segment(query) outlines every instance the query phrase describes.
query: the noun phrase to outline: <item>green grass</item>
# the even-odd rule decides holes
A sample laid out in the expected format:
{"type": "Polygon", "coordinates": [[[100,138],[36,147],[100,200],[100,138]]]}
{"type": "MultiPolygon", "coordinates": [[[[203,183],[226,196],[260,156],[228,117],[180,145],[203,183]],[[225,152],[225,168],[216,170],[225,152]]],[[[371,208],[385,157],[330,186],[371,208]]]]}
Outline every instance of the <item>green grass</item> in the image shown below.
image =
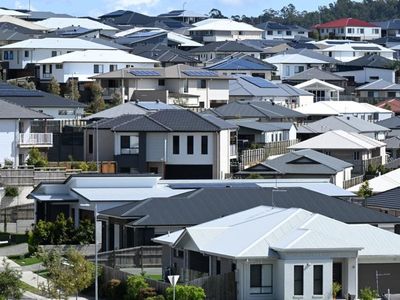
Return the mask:
{"type": "Polygon", "coordinates": [[[43,270],[34,272],[36,274],[42,277],[47,278],[48,278],[49,274],[48,270],[43,270]]]}
{"type": "Polygon", "coordinates": [[[29,285],[26,283],[22,281],[20,281],[20,287],[25,291],[26,291],[39,295],[41,295],[41,291],[39,289],[29,285]]]}
{"type": "Polygon", "coordinates": [[[153,280],[160,281],[162,280],[162,275],[158,275],[146,274],[145,277],[153,280]]]}
{"type": "Polygon", "coordinates": [[[34,256],[30,256],[26,257],[22,256],[10,256],[9,258],[21,266],[26,266],[33,265],[39,263],[43,262],[42,261],[41,259],[34,256]]]}

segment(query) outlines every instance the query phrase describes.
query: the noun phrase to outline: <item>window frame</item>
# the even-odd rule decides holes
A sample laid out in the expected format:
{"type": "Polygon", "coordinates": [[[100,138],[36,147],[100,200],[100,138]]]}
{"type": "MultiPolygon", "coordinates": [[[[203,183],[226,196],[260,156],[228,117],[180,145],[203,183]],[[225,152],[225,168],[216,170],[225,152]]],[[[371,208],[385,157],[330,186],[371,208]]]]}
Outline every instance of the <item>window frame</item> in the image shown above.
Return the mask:
{"type": "Polygon", "coordinates": [[[249,282],[250,294],[253,295],[269,295],[273,294],[273,264],[250,264],[249,269],[249,282]],[[259,278],[255,278],[259,280],[252,280],[252,274],[255,274],[252,272],[252,268],[259,268],[258,272],[259,274],[259,278]],[[259,289],[259,292],[254,291],[254,289],[259,289]],[[260,281],[254,285],[254,281],[260,281]],[[268,281],[269,285],[263,285],[268,281]],[[263,273],[264,275],[266,278],[263,277],[263,273]],[[270,291],[265,291],[268,290],[270,291]]]}
{"type": "Polygon", "coordinates": [[[190,155],[194,155],[194,137],[193,135],[189,135],[186,137],[187,145],[187,154],[190,155]]]}
{"type": "Polygon", "coordinates": [[[323,265],[314,265],[313,268],[313,295],[317,295],[318,296],[323,295],[323,265]]]}
{"type": "Polygon", "coordinates": [[[296,296],[304,296],[304,266],[302,265],[294,265],[293,272],[293,294],[296,296]],[[301,288],[299,291],[298,288],[301,287],[301,288]],[[300,276],[295,276],[297,275],[302,275],[300,276]],[[299,283],[302,285],[297,285],[299,283]]]}
{"type": "Polygon", "coordinates": [[[173,155],[179,155],[180,153],[180,136],[178,135],[173,135],[172,140],[173,140],[172,143],[172,149],[173,147],[172,151],[173,155]]]}
{"type": "Polygon", "coordinates": [[[202,137],[201,135],[201,154],[204,155],[208,155],[208,137],[207,135],[203,135],[202,137]]]}

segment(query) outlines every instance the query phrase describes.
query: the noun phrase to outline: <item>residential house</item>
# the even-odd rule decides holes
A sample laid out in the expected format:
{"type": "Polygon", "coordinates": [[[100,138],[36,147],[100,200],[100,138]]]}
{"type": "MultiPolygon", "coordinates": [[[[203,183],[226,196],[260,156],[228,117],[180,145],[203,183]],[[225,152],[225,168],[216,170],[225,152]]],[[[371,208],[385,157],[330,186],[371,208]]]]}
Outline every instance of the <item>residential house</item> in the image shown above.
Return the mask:
{"type": "Polygon", "coordinates": [[[344,91],[344,88],[335,85],[315,78],[295,85],[296,88],[304,90],[314,94],[313,102],[326,101],[340,101],[340,93],[344,91]]]}
{"type": "Polygon", "coordinates": [[[268,101],[272,103],[277,104],[291,108],[306,105],[313,103],[314,95],[311,93],[284,83],[275,83],[258,77],[244,76],[237,76],[235,80],[230,80],[229,84],[230,94],[230,101],[268,101]]]}
{"type": "Polygon", "coordinates": [[[218,59],[219,60],[224,59],[230,56],[238,53],[245,54],[252,56],[259,59],[260,57],[261,50],[236,41],[219,41],[217,42],[213,42],[197,48],[190,50],[190,54],[198,56],[197,57],[200,61],[205,62],[212,60],[218,59]]]}
{"type": "Polygon", "coordinates": [[[389,99],[387,100],[383,100],[374,105],[381,108],[382,108],[391,110],[396,116],[400,115],[400,99],[389,99]]]}
{"type": "Polygon", "coordinates": [[[319,35],[322,38],[349,39],[357,41],[372,40],[381,37],[381,30],[380,26],[354,18],[344,18],[320,24],[317,24],[312,27],[318,31],[319,35]]]}
{"type": "Polygon", "coordinates": [[[352,86],[372,82],[381,79],[390,82],[395,82],[395,71],[393,67],[393,60],[391,60],[382,56],[374,54],[371,54],[352,60],[348,62],[337,65],[336,75],[342,76],[348,79],[348,85],[352,86]]]}
{"type": "Polygon", "coordinates": [[[338,87],[345,88],[347,85],[347,78],[340,76],[336,74],[316,68],[310,68],[285,79],[283,82],[288,84],[295,85],[314,79],[319,79],[317,80],[323,81],[338,87]]]}
{"type": "Polygon", "coordinates": [[[388,134],[388,137],[399,136],[400,136],[400,117],[398,116],[393,116],[393,117],[382,120],[377,122],[378,125],[388,128],[391,130],[388,134]]]}
{"type": "Polygon", "coordinates": [[[261,39],[262,37],[263,30],[243,22],[238,22],[228,19],[207,19],[202,21],[191,24],[194,26],[188,30],[191,37],[195,40],[203,43],[207,43],[225,41],[231,41],[251,39],[261,39]]]}
{"type": "Polygon", "coordinates": [[[256,100],[252,101],[236,101],[230,102],[224,105],[206,111],[205,113],[207,114],[211,113],[225,120],[234,119],[247,119],[258,120],[264,122],[269,122],[298,121],[306,118],[306,115],[281,105],[275,105],[274,102],[268,101],[259,101],[256,100]]]}
{"type": "Polygon", "coordinates": [[[371,43],[346,43],[342,44],[338,44],[325,48],[317,50],[319,52],[325,55],[345,63],[367,55],[379,55],[388,59],[393,60],[395,51],[391,49],[383,47],[383,46],[371,43]]]}
{"type": "Polygon", "coordinates": [[[330,182],[342,188],[343,188],[344,182],[351,179],[351,173],[353,168],[352,164],[325,154],[309,149],[290,152],[280,156],[269,159],[241,171],[235,174],[243,176],[247,176],[251,174],[258,174],[265,178],[328,178],[330,182]]]}
{"type": "Polygon", "coordinates": [[[301,140],[305,140],[328,131],[335,130],[342,130],[348,132],[355,132],[369,137],[380,141],[384,141],[390,130],[390,129],[377,124],[378,123],[372,123],[350,115],[340,115],[338,116],[333,116],[327,117],[317,121],[299,126],[298,131],[298,136],[301,140]]]}
{"type": "Polygon", "coordinates": [[[72,26],[74,25],[62,28],[58,28],[46,34],[45,37],[49,37],[70,38],[81,38],[79,37],[88,38],[101,38],[102,34],[101,33],[101,29],[90,29],[78,26],[72,26]]]}
{"type": "Polygon", "coordinates": [[[363,85],[356,88],[357,96],[362,99],[371,99],[375,101],[390,99],[400,97],[400,84],[395,83],[386,81],[382,79],[377,80],[363,85]]]}
{"type": "Polygon", "coordinates": [[[31,123],[35,120],[42,120],[51,119],[51,116],[0,99],[0,163],[3,165],[7,160],[11,160],[14,167],[24,164],[28,156],[29,150],[34,147],[43,150],[50,148],[53,144],[52,137],[52,133],[40,132],[33,132],[31,129],[31,123]]]}
{"type": "Polygon", "coordinates": [[[398,217],[400,216],[400,207],[398,197],[400,190],[400,186],[371,196],[366,198],[364,203],[366,207],[391,215],[398,217]]]}
{"type": "Polygon", "coordinates": [[[258,28],[264,30],[263,35],[263,39],[293,39],[300,36],[303,37],[308,38],[308,34],[309,30],[300,26],[296,25],[286,25],[271,21],[266,22],[255,26],[258,28]]]}
{"type": "Polygon", "coordinates": [[[205,67],[205,69],[217,72],[222,75],[244,75],[249,76],[258,77],[270,80],[275,72],[276,68],[274,65],[268,63],[247,54],[237,53],[222,59],[217,62],[205,67]]]}
{"type": "Polygon", "coordinates": [[[393,117],[393,113],[389,110],[380,108],[367,103],[364,103],[352,101],[319,101],[321,102],[316,102],[309,105],[296,108],[295,110],[308,116],[308,120],[318,120],[328,116],[336,116],[341,115],[345,116],[349,115],[354,116],[367,121],[376,122],[393,117]]]}
{"type": "Polygon", "coordinates": [[[345,161],[352,164],[354,167],[353,171],[357,174],[364,174],[370,164],[375,167],[386,164],[386,144],[364,135],[353,132],[348,132],[341,130],[332,130],[316,136],[289,147],[287,148],[293,150],[312,149],[345,161]]]}
{"type": "Polygon", "coordinates": [[[387,158],[390,160],[399,159],[400,157],[400,137],[398,136],[392,136],[394,137],[389,137],[385,140],[384,141],[386,144],[387,153],[389,157],[387,158]]]}
{"type": "Polygon", "coordinates": [[[282,53],[265,59],[265,61],[274,65],[277,67],[276,75],[280,76],[280,80],[284,80],[298,73],[300,73],[310,68],[317,68],[321,69],[325,66],[327,66],[331,63],[329,59],[319,58],[315,58],[296,53],[294,54],[286,53],[282,53]]]}
{"type": "MultiPolygon", "coordinates": [[[[400,169],[396,169],[394,170],[374,178],[368,180],[369,186],[372,190],[373,195],[374,194],[378,194],[391,190],[395,188],[400,187],[400,169]]],[[[360,188],[364,183],[360,183],[360,184],[353,186],[347,190],[353,192],[357,193],[358,192],[360,188]]]]}
{"type": "Polygon", "coordinates": [[[56,13],[49,11],[41,11],[35,10],[35,11],[23,9],[19,9],[17,10],[24,13],[27,15],[20,17],[23,19],[31,22],[44,20],[49,18],[52,17],[57,17],[61,18],[64,17],[68,18],[72,18],[72,16],[64,13],[56,13]]]}
{"type": "Polygon", "coordinates": [[[21,12],[17,10],[8,9],[0,8],[0,16],[10,16],[18,18],[23,18],[29,15],[27,13],[21,12]]]}
{"type": "Polygon", "coordinates": [[[373,40],[370,41],[373,43],[378,44],[383,46],[387,48],[391,48],[400,44],[400,37],[390,36],[383,36],[383,37],[373,40]]]}
{"type": "Polygon", "coordinates": [[[111,35],[117,32],[119,30],[116,28],[108,25],[94,20],[90,18],[82,18],[70,17],[72,18],[64,17],[51,17],[44,20],[34,22],[34,24],[40,25],[50,29],[51,30],[56,30],[59,28],[63,28],[72,26],[76,27],[80,27],[90,29],[94,29],[101,30],[101,33],[111,35]]]}
{"type": "Polygon", "coordinates": [[[11,16],[4,15],[0,15],[0,24],[3,29],[8,29],[17,31],[21,33],[25,34],[34,35],[31,37],[37,37],[42,34],[48,32],[49,28],[22,19],[11,16]]]}
{"type": "Polygon", "coordinates": [[[45,82],[50,80],[54,77],[59,83],[67,83],[69,79],[73,78],[81,82],[93,81],[92,77],[96,75],[115,71],[127,68],[154,68],[158,63],[158,61],[131,54],[121,50],[116,49],[114,50],[91,50],[77,51],[52,57],[37,61],[37,63],[40,67],[40,80],[45,82]]]}
{"type": "MultiPolygon", "coordinates": [[[[164,268],[169,267],[182,276],[184,281],[193,279],[193,273],[198,276],[233,275],[232,283],[235,284],[236,298],[241,300],[250,299],[258,299],[266,296],[272,299],[284,299],[320,297],[324,299],[333,299],[332,292],[333,282],[338,282],[342,287],[337,296],[357,298],[360,290],[374,284],[376,273],[390,270],[396,275],[400,266],[397,262],[397,248],[400,244],[400,237],[396,234],[368,225],[350,225],[306,210],[295,208],[284,209],[273,206],[259,206],[234,214],[217,218],[211,221],[187,228],[152,239],[157,243],[164,245],[164,268]],[[181,251],[182,256],[172,254],[181,251]]],[[[400,291],[394,278],[386,280],[380,278],[379,293],[388,291],[400,291]]]]}
{"type": "Polygon", "coordinates": [[[382,37],[400,37],[400,19],[390,19],[392,20],[388,20],[379,22],[374,22],[375,25],[380,27],[381,29],[381,33],[382,37]]]}
{"type": "Polygon", "coordinates": [[[131,101],[135,100],[150,101],[158,100],[168,104],[177,104],[189,107],[201,107],[208,108],[227,103],[229,99],[229,77],[218,75],[217,72],[205,70],[181,64],[176,65],[163,68],[141,69],[137,68],[120,70],[102,74],[93,77],[104,89],[104,96],[111,95],[117,91],[122,91],[124,101],[131,101]]]}
{"type": "Polygon", "coordinates": [[[87,128],[85,134],[86,147],[85,152],[86,160],[113,160],[117,162],[119,173],[153,173],[158,174],[167,179],[201,179],[224,178],[230,171],[230,160],[237,157],[237,147],[236,126],[214,116],[198,114],[189,110],[177,109],[166,109],[144,115],[125,115],[112,119],[108,119],[97,122],[87,128]]]}
{"type": "Polygon", "coordinates": [[[99,17],[100,20],[105,23],[109,23],[122,26],[145,26],[149,24],[154,21],[155,17],[153,17],[143,14],[140,13],[127,10],[117,10],[103,15],[99,17]]]}
{"type": "Polygon", "coordinates": [[[156,17],[161,18],[165,18],[174,20],[179,21],[185,23],[191,24],[199,22],[203,20],[208,19],[208,16],[203,14],[192,11],[186,10],[173,10],[169,12],[161,14],[156,17]]]}

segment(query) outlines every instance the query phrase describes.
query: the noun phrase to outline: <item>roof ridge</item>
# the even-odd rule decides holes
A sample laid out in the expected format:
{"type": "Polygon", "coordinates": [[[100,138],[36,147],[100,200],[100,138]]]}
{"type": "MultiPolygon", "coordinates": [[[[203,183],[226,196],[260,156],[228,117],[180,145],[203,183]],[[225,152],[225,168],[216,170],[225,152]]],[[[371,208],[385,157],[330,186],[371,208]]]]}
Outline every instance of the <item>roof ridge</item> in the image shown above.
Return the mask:
{"type": "Polygon", "coordinates": [[[163,125],[160,121],[156,120],[150,116],[158,113],[161,111],[157,111],[159,112],[156,112],[152,114],[148,115],[143,115],[147,118],[152,121],[171,132],[173,131],[172,128],[170,128],[164,124],[163,125]]]}
{"type": "MultiPolygon", "coordinates": [[[[138,119],[139,118],[143,117],[143,115],[135,115],[135,117],[134,118],[123,122],[111,128],[111,131],[115,131],[118,127],[125,125],[138,119]]],[[[117,118],[124,116],[129,116],[129,114],[124,114],[126,115],[122,115],[118,117],[117,118]]],[[[113,118],[108,120],[105,122],[110,121],[111,121],[115,119],[115,118],[113,118]]]]}

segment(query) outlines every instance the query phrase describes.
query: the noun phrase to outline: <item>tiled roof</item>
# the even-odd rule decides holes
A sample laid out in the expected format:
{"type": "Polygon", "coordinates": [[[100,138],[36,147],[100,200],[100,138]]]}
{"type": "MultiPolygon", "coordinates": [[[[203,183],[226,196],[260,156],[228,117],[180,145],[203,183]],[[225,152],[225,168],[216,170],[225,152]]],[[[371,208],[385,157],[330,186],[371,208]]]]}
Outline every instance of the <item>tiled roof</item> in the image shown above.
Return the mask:
{"type": "Polygon", "coordinates": [[[377,107],[386,108],[384,109],[389,109],[397,114],[399,114],[400,112],[400,99],[389,99],[380,102],[376,104],[377,107]]]}
{"type": "Polygon", "coordinates": [[[248,45],[234,41],[222,41],[220,42],[216,42],[210,43],[204,46],[200,47],[191,50],[189,51],[193,53],[210,52],[229,52],[233,53],[240,52],[262,52],[262,51],[256,48],[254,48],[248,45]]]}
{"type": "Polygon", "coordinates": [[[343,18],[341,19],[340,19],[324,23],[314,25],[314,28],[318,29],[321,28],[331,28],[350,27],[348,26],[357,27],[379,27],[371,23],[361,20],[353,18],[343,18]]]}

